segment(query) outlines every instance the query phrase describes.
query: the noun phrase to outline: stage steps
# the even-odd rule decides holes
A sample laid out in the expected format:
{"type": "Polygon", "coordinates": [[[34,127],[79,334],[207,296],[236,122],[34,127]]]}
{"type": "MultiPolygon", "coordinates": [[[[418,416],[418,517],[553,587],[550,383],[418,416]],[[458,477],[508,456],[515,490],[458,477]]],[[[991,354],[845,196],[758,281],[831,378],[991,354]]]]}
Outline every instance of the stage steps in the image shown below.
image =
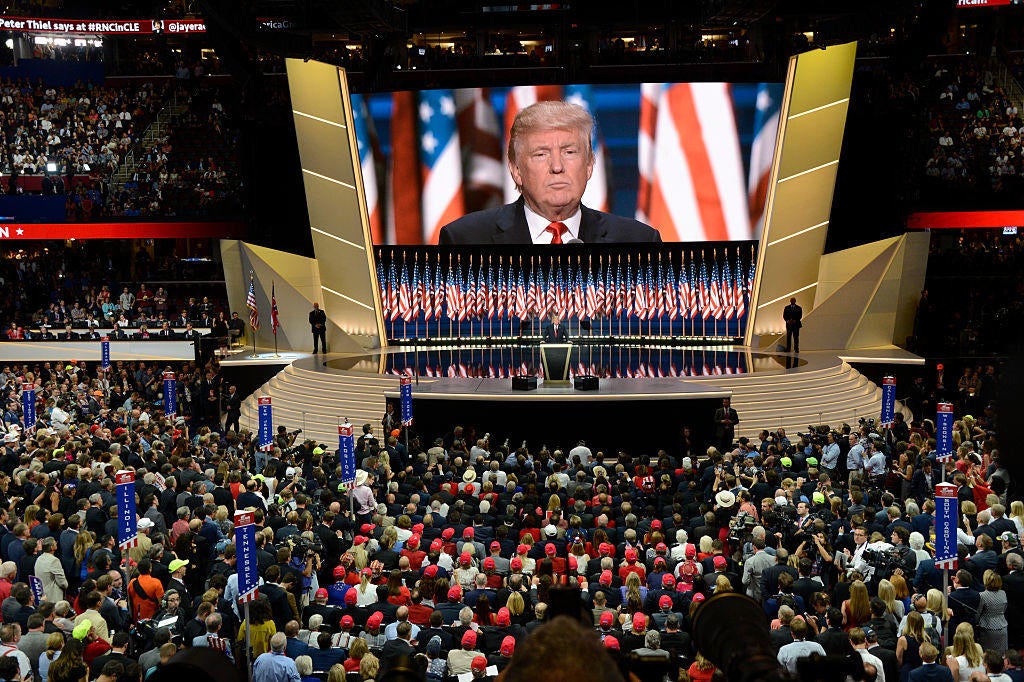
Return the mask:
{"type": "MultiPolygon", "coordinates": [[[[685,381],[703,382],[734,391],[732,403],[740,417],[736,436],[756,437],[762,428],[774,431],[782,426],[793,440],[811,424],[828,424],[835,428],[844,422],[855,425],[860,417],[879,418],[882,390],[847,363],[834,356],[810,357],[806,366],[788,371],[783,369],[753,372],[748,374],[689,377],[685,381]]],[[[275,375],[243,403],[241,421],[243,426],[255,431],[257,425],[256,396],[265,394],[273,397],[274,423],[291,429],[302,428],[304,436],[326,443],[333,449],[337,447],[337,423],[347,417],[361,434],[361,424],[372,423],[376,435],[381,435],[380,421],[384,413],[384,391],[398,391],[398,377],[363,373],[321,370],[315,363],[296,362],[275,375]]],[[[421,386],[437,379],[420,378],[421,386]]]]}

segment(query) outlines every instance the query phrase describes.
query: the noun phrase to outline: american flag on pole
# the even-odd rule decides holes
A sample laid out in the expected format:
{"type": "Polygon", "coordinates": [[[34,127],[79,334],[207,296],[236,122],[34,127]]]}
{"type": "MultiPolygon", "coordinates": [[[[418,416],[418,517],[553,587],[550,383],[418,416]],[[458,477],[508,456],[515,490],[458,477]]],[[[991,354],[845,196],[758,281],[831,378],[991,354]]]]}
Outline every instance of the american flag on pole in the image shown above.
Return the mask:
{"type": "Polygon", "coordinates": [[[748,184],[748,198],[752,238],[759,238],[764,224],[766,199],[778,129],[783,86],[779,84],[769,84],[761,83],[759,87],[756,100],[756,110],[754,122],[754,138],[751,150],[748,184]]]}
{"type": "Polygon", "coordinates": [[[411,292],[407,268],[402,264],[398,297],[398,312],[404,322],[409,323],[413,318],[413,313],[412,290],[411,292]]]}
{"type": "MultiPolygon", "coordinates": [[[[649,198],[646,205],[638,205],[637,213],[662,232],[663,241],[748,240],[751,234],[743,167],[730,87],[727,83],[681,83],[662,89],[658,99],[653,149],[646,162],[651,165],[649,198]]],[[[641,144],[648,133],[641,128],[641,144]]]]}
{"type": "Polygon", "coordinates": [[[254,332],[258,332],[260,325],[259,313],[256,300],[254,282],[254,272],[250,270],[250,284],[247,295],[246,304],[249,311],[249,317],[250,325],[254,332]]]}
{"type": "Polygon", "coordinates": [[[723,320],[724,312],[724,304],[722,298],[721,283],[717,260],[717,256],[713,260],[710,279],[710,295],[711,313],[716,320],[723,320]]]}
{"type": "Polygon", "coordinates": [[[736,273],[734,283],[734,291],[733,295],[736,307],[735,315],[738,320],[746,315],[746,306],[744,286],[744,271],[741,258],[737,252],[736,267],[736,273]]]}
{"type": "Polygon", "coordinates": [[[431,268],[429,260],[425,260],[423,268],[423,273],[420,282],[421,302],[421,306],[425,322],[433,319],[434,313],[433,297],[441,295],[441,289],[434,286],[434,280],[431,273],[431,268]]]}
{"type": "Polygon", "coordinates": [[[507,297],[504,278],[503,263],[499,260],[497,272],[497,281],[495,287],[495,303],[490,312],[492,317],[497,316],[499,320],[503,319],[505,315],[507,297]]]}
{"type": "Polygon", "coordinates": [[[698,292],[698,309],[701,316],[705,320],[712,316],[713,312],[711,303],[710,292],[706,262],[702,259],[700,267],[700,276],[698,292]]]}
{"type": "Polygon", "coordinates": [[[514,311],[510,308],[510,313],[521,319],[528,316],[529,312],[528,301],[528,291],[522,266],[520,266],[515,289],[515,304],[514,311]]]}
{"type": "Polygon", "coordinates": [[[734,318],[736,311],[736,307],[734,295],[734,291],[728,257],[727,253],[723,261],[722,278],[721,282],[724,311],[724,318],[728,321],[734,318]]]}
{"type": "Polygon", "coordinates": [[[275,285],[272,281],[271,320],[273,336],[276,336],[279,326],[278,308],[276,302],[275,285]]]}
{"type": "Polygon", "coordinates": [[[433,317],[440,322],[444,309],[445,295],[448,288],[443,285],[441,271],[441,265],[438,261],[434,267],[433,305],[433,317]]]}

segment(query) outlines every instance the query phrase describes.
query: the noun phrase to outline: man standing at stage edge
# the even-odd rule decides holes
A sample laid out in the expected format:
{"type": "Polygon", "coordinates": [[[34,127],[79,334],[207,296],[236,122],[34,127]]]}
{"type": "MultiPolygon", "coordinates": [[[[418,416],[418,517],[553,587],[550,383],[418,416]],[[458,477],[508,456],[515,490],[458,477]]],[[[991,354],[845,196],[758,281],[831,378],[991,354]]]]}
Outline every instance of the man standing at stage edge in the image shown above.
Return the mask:
{"type": "Polygon", "coordinates": [[[802,308],[797,304],[795,296],[784,309],[783,315],[786,327],[786,353],[792,351],[799,354],[799,336],[802,325],[802,308]]]}
{"type": "Polygon", "coordinates": [[[320,309],[318,302],[313,302],[313,309],[309,314],[309,321],[313,338],[313,343],[314,347],[312,351],[315,355],[318,351],[318,340],[319,344],[320,352],[326,353],[326,315],[324,311],[320,309]]]}
{"type": "Polygon", "coordinates": [[[721,407],[716,410],[715,418],[716,435],[720,452],[726,453],[732,449],[735,433],[735,426],[739,421],[738,414],[736,410],[731,407],[731,402],[730,398],[723,398],[721,407]]]}

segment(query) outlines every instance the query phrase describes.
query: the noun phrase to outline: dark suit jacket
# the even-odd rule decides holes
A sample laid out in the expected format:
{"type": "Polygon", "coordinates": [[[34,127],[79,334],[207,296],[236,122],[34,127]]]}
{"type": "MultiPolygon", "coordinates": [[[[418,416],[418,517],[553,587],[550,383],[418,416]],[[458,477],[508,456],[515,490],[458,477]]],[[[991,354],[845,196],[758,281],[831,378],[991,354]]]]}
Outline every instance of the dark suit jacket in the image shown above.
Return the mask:
{"type": "MultiPolygon", "coordinates": [[[[523,197],[515,202],[496,208],[471,213],[443,227],[439,236],[439,245],[488,244],[532,244],[532,239],[526,219],[523,197]]],[[[618,243],[661,242],[660,234],[653,228],[637,221],[581,206],[582,218],[578,237],[585,243],[618,243]]]]}
{"type": "Polygon", "coordinates": [[[925,664],[911,671],[909,678],[911,682],[953,682],[951,671],[947,668],[936,663],[934,664],[925,664]]]}
{"type": "Polygon", "coordinates": [[[546,324],[543,331],[543,343],[568,343],[568,332],[566,324],[564,322],[560,322],[558,326],[557,333],[553,324],[551,323],[546,324]]]}
{"type": "Polygon", "coordinates": [[[783,314],[784,320],[788,329],[800,329],[802,326],[802,309],[799,305],[793,304],[789,304],[784,309],[783,314]]]}
{"type": "Polygon", "coordinates": [[[1006,614],[1009,625],[1008,629],[1009,643],[1012,648],[1018,648],[1024,641],[1024,575],[1020,572],[1013,572],[1003,577],[1003,589],[1006,594],[1008,604],[1006,614]]]}

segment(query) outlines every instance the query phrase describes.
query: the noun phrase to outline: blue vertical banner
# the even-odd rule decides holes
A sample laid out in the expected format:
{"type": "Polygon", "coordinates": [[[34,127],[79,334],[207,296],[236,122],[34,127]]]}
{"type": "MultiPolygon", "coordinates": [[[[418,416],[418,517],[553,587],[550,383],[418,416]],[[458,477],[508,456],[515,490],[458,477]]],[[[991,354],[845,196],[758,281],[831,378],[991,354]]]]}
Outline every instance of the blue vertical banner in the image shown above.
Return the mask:
{"type": "Polygon", "coordinates": [[[935,568],[940,569],[956,570],[958,557],[957,536],[957,530],[959,523],[959,504],[957,494],[957,486],[951,483],[940,483],[935,486],[935,568]]]}
{"type": "Polygon", "coordinates": [[[177,387],[176,374],[172,371],[164,371],[163,376],[164,391],[163,391],[164,413],[166,417],[173,417],[176,415],[177,401],[176,391],[177,387]]]}
{"type": "Polygon", "coordinates": [[[896,397],[896,378],[891,376],[887,376],[882,379],[882,400],[881,409],[880,426],[885,427],[891,427],[894,422],[896,397]]]}
{"type": "Polygon", "coordinates": [[[403,425],[408,426],[412,424],[413,420],[412,393],[412,377],[408,376],[402,376],[400,380],[401,416],[403,425]]]}
{"type": "Polygon", "coordinates": [[[954,418],[953,405],[950,403],[938,403],[936,407],[936,459],[941,462],[952,458],[954,453],[953,432],[954,418]]]}
{"type": "Polygon", "coordinates": [[[34,383],[23,383],[22,401],[24,429],[28,432],[33,431],[36,425],[36,400],[34,383]]]}
{"type": "Polygon", "coordinates": [[[236,567],[238,578],[238,600],[243,603],[255,600],[258,595],[258,589],[259,579],[256,542],[255,538],[254,511],[240,510],[235,512],[234,519],[235,533],[236,567]]]}
{"type": "Polygon", "coordinates": [[[119,546],[122,551],[138,545],[136,506],[135,473],[129,470],[120,470],[115,473],[116,496],[118,520],[118,536],[119,546]]]}
{"type": "Polygon", "coordinates": [[[101,368],[105,371],[109,370],[111,366],[110,355],[110,341],[108,336],[103,336],[101,339],[101,368]]]}
{"type": "Polygon", "coordinates": [[[35,604],[38,606],[44,599],[44,591],[41,579],[34,575],[27,576],[31,592],[35,600],[35,604]]]}
{"type": "Polygon", "coordinates": [[[339,447],[339,461],[342,471],[342,482],[346,484],[353,484],[356,476],[356,463],[353,425],[349,423],[338,425],[339,447]]]}
{"type": "Polygon", "coordinates": [[[257,398],[258,410],[258,431],[259,439],[258,446],[260,451],[273,451],[273,435],[272,400],[270,396],[262,396],[257,398]]]}

